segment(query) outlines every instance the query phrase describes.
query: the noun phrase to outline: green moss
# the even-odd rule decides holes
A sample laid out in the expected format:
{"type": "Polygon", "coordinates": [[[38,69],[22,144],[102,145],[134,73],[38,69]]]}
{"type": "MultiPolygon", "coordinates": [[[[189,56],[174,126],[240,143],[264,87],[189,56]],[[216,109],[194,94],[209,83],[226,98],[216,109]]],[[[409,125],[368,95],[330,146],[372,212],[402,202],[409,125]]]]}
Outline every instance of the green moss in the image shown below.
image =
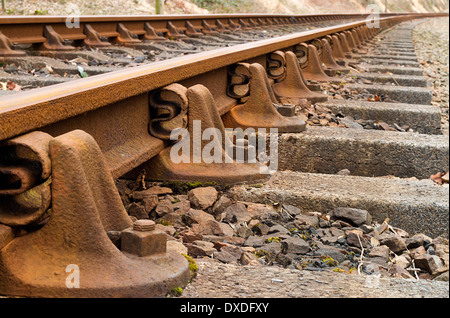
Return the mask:
{"type": "Polygon", "coordinates": [[[175,297],[179,297],[181,296],[183,292],[183,288],[179,287],[174,287],[176,288],[173,288],[171,292],[172,292],[172,293],[175,297]]]}
{"type": "Polygon", "coordinates": [[[196,181],[192,182],[172,181],[162,182],[162,186],[168,187],[172,189],[174,193],[185,193],[193,189],[200,187],[204,187],[213,186],[213,187],[217,186],[217,182],[200,182],[196,181]]]}
{"type": "Polygon", "coordinates": [[[345,271],[340,268],[337,267],[331,270],[334,272],[340,272],[341,273],[345,271]]]}
{"type": "Polygon", "coordinates": [[[35,10],[34,15],[47,15],[48,13],[48,11],[46,10],[35,10]]]}
{"type": "Polygon", "coordinates": [[[304,268],[308,267],[309,263],[310,265],[312,261],[308,259],[306,260],[302,260],[300,261],[300,265],[303,269],[304,268]]]}
{"type": "Polygon", "coordinates": [[[333,267],[338,265],[340,263],[338,262],[332,258],[328,256],[329,257],[324,258],[322,261],[328,266],[333,267]]]}
{"type": "Polygon", "coordinates": [[[259,250],[255,252],[255,255],[259,258],[263,257],[267,255],[267,252],[264,250],[259,250]]]}
{"type": "Polygon", "coordinates": [[[198,270],[198,266],[195,261],[192,257],[185,254],[182,254],[186,259],[188,261],[189,267],[191,274],[191,279],[195,277],[198,270]]]}
{"type": "Polygon", "coordinates": [[[267,257],[265,258],[271,259],[275,257],[276,256],[272,253],[268,251],[262,249],[257,251],[256,250],[255,254],[258,258],[267,257]]]}
{"type": "Polygon", "coordinates": [[[267,239],[266,242],[267,243],[277,242],[281,242],[282,240],[281,238],[277,237],[271,237],[267,239]]]}
{"type": "Polygon", "coordinates": [[[158,221],[158,223],[165,226],[169,226],[172,225],[169,221],[165,220],[162,220],[162,219],[158,221]]]}
{"type": "Polygon", "coordinates": [[[267,265],[272,265],[275,260],[277,256],[276,254],[269,251],[263,250],[262,249],[257,251],[256,250],[255,255],[259,258],[264,258],[267,265]]]}

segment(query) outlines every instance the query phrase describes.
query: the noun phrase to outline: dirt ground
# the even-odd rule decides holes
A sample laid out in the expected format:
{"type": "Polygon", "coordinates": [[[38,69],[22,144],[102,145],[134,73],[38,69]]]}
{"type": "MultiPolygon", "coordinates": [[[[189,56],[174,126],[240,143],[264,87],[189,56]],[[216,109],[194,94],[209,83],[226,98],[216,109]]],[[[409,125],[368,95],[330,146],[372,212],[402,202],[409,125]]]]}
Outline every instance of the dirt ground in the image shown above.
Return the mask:
{"type": "Polygon", "coordinates": [[[291,269],[272,266],[246,266],[220,263],[216,259],[206,259],[196,260],[199,269],[197,277],[184,290],[182,298],[449,298],[449,282],[394,278],[378,278],[372,275],[339,273],[328,271],[314,271],[291,269]]]}

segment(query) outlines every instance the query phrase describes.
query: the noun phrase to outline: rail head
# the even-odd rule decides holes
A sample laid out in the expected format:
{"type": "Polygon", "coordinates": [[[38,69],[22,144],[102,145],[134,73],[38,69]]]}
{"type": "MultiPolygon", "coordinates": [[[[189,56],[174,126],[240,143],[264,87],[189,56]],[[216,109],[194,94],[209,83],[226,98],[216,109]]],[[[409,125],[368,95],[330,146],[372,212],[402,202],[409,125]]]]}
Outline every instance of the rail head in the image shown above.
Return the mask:
{"type": "MultiPolygon", "coordinates": [[[[290,48],[300,43],[358,27],[366,24],[366,19],[355,22],[313,30],[261,41],[189,55],[169,60],[94,76],[51,86],[18,93],[3,97],[0,101],[0,140],[7,139],[57,122],[72,117],[163,87],[172,83],[182,81],[214,70],[269,54],[275,51],[290,48]]],[[[385,22],[412,19],[417,15],[403,15],[399,16],[381,18],[379,22],[385,22]]]]}
{"type": "MultiPolygon", "coordinates": [[[[103,22],[112,21],[116,22],[131,21],[159,21],[182,20],[224,19],[236,18],[293,18],[298,19],[312,17],[353,17],[357,18],[366,17],[371,13],[332,13],[310,14],[300,14],[296,15],[288,14],[258,14],[254,13],[252,14],[245,13],[241,14],[210,14],[206,15],[194,14],[166,15],[110,15],[106,16],[92,15],[86,15],[79,17],[80,22],[103,22]]],[[[0,25],[7,24],[21,24],[52,23],[65,23],[68,18],[72,16],[56,15],[51,16],[0,16],[0,25]]],[[[380,13],[380,18],[388,17],[411,16],[415,15],[420,16],[424,14],[410,12],[412,13],[380,13]]],[[[429,15],[444,15],[447,13],[429,13],[429,15]]]]}
{"type": "MultiPolygon", "coordinates": [[[[144,25],[148,23],[157,33],[170,33],[169,25],[182,29],[186,29],[186,25],[190,24],[201,30],[206,25],[217,27],[221,24],[227,25],[234,22],[237,26],[241,22],[245,25],[267,26],[281,24],[308,23],[330,21],[366,19],[371,13],[352,13],[348,14],[338,13],[334,14],[313,14],[299,15],[277,14],[224,14],[202,15],[188,15],[124,16],[120,15],[114,16],[82,16],[77,18],[80,27],[74,28],[66,27],[67,22],[73,22],[75,17],[67,16],[16,16],[0,17],[0,32],[14,43],[23,44],[40,44],[46,41],[44,31],[46,27],[51,27],[65,39],[78,40],[83,40],[87,37],[84,31],[85,27],[92,27],[103,37],[114,37],[120,35],[117,31],[119,23],[135,34],[146,34],[144,25]]],[[[416,13],[379,13],[380,18],[411,16],[421,16],[416,13]]]]}

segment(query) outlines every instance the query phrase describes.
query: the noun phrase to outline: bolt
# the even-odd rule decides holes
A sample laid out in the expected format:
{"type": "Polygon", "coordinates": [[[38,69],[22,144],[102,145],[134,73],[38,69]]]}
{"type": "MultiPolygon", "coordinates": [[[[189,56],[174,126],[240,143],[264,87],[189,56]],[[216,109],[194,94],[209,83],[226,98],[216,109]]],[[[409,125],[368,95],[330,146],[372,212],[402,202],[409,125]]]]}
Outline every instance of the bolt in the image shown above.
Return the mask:
{"type": "Polygon", "coordinates": [[[154,221],[150,220],[146,220],[142,219],[144,220],[137,220],[133,225],[133,230],[141,232],[153,231],[155,228],[156,224],[154,221]]]}
{"type": "Polygon", "coordinates": [[[166,249],[167,238],[166,234],[155,229],[156,225],[154,221],[148,220],[139,220],[133,223],[133,228],[128,228],[121,232],[121,250],[123,252],[142,257],[165,253],[166,249]]]}

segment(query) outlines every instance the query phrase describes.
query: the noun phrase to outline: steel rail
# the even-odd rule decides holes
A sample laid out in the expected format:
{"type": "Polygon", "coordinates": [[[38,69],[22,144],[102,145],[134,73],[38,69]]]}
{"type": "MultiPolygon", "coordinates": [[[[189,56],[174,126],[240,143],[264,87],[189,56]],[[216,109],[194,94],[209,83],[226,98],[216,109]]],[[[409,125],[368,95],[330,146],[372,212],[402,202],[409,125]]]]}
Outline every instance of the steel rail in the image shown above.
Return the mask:
{"type": "MultiPolygon", "coordinates": [[[[132,68],[63,83],[3,97],[0,103],[0,140],[7,139],[80,114],[162,87],[171,83],[181,81],[217,69],[236,63],[252,59],[275,51],[289,48],[297,44],[364,25],[367,21],[360,21],[336,26],[324,28],[236,46],[208,51],[132,68]],[[45,116],[39,116],[45,112],[45,116]],[[16,125],[19,121],[22,125],[16,125]]],[[[404,20],[415,16],[402,16],[404,20]]],[[[387,21],[391,18],[384,18],[379,21],[387,21]]]]}
{"type": "MultiPolygon", "coordinates": [[[[325,21],[352,19],[364,19],[369,15],[366,13],[357,13],[353,14],[329,14],[291,15],[281,14],[277,15],[271,14],[241,14],[191,15],[134,16],[84,16],[77,19],[81,27],[67,28],[66,21],[72,22],[75,17],[65,16],[50,16],[28,17],[17,16],[7,17],[0,17],[0,32],[14,43],[23,44],[40,44],[47,41],[44,31],[46,26],[50,27],[65,40],[87,40],[85,26],[89,25],[103,37],[117,38],[121,35],[117,28],[119,24],[136,36],[145,36],[147,32],[145,25],[146,21],[153,28],[155,32],[170,36],[172,26],[182,32],[186,32],[188,22],[198,31],[207,33],[210,28],[214,29],[239,27],[244,28],[251,28],[266,27],[274,25],[309,23],[314,23],[325,21]]],[[[382,12],[381,17],[404,16],[410,16],[415,14],[404,13],[396,14],[382,12]]]]}
{"type": "MultiPolygon", "coordinates": [[[[257,62],[266,67],[266,55],[280,50],[291,51],[298,44],[364,26],[367,21],[360,21],[293,34],[276,38],[176,58],[169,60],[99,75],[2,97],[0,104],[0,141],[39,129],[55,136],[76,129],[82,129],[91,134],[104,152],[114,176],[118,177],[148,160],[164,149],[165,145],[163,141],[148,134],[149,107],[148,94],[152,91],[173,83],[180,83],[187,87],[202,83],[210,90],[215,100],[220,115],[227,113],[237,101],[226,96],[227,82],[227,68],[231,65],[242,62],[257,62]]],[[[415,14],[381,18],[379,23],[393,23],[416,18],[415,14]]]]}

